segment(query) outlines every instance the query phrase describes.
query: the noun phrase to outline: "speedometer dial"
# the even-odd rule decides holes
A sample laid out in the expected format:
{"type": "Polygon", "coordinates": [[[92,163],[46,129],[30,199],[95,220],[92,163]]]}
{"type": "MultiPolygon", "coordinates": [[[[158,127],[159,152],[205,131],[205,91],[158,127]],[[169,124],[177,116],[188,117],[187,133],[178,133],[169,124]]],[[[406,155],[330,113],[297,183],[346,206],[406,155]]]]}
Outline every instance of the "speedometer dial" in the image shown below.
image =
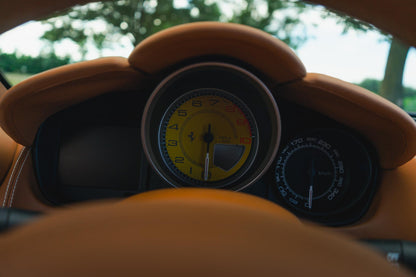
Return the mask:
{"type": "Polygon", "coordinates": [[[339,129],[323,128],[307,130],[303,134],[290,138],[278,155],[275,168],[275,191],[283,201],[282,204],[301,217],[318,222],[333,225],[343,225],[360,217],[368,204],[366,200],[374,191],[377,166],[373,161],[373,153],[368,150],[372,147],[351,132],[339,129]]]}
{"type": "Polygon", "coordinates": [[[213,187],[220,187],[228,184],[247,170],[255,157],[258,143],[258,135],[256,123],[251,112],[243,102],[235,96],[219,89],[200,89],[190,92],[177,99],[168,109],[162,120],[159,132],[159,144],[166,166],[179,178],[196,185],[209,184],[213,187]]]}
{"type": "Polygon", "coordinates": [[[292,206],[313,212],[318,212],[330,204],[329,202],[336,200],[344,191],[344,163],[337,149],[325,140],[311,136],[306,136],[292,140],[284,149],[279,157],[276,167],[276,181],[281,194],[292,206]]]}

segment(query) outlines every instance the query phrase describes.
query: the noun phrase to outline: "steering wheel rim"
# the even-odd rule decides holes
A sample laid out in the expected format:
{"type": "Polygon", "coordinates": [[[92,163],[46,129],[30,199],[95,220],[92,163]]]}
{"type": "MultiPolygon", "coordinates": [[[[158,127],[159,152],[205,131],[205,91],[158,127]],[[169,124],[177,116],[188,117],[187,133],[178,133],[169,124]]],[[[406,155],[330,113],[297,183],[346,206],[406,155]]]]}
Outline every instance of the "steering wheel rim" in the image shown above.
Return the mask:
{"type": "Polygon", "coordinates": [[[406,272],[399,272],[373,252],[338,235],[309,226],[302,225],[296,217],[277,205],[257,197],[241,193],[218,190],[196,189],[169,189],[144,193],[120,202],[108,201],[80,205],[53,213],[32,224],[14,230],[0,237],[0,266],[5,276],[138,276],[159,276],[164,275],[181,276],[324,276],[407,276],[406,272]]]}

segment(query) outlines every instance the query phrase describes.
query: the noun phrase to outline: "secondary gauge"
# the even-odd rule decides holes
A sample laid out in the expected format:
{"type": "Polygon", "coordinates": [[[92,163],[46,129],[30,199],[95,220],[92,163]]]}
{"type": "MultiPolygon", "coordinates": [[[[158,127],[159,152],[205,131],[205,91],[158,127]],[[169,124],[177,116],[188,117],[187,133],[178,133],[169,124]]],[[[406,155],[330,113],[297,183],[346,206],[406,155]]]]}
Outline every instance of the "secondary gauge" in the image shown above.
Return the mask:
{"type": "Polygon", "coordinates": [[[278,156],[275,168],[275,184],[277,192],[284,201],[286,206],[300,216],[320,222],[332,225],[344,224],[349,220],[359,217],[366,208],[361,207],[368,204],[361,199],[367,199],[364,195],[373,194],[377,167],[373,159],[374,154],[368,150],[372,148],[361,139],[349,132],[338,129],[313,129],[288,140],[278,156]]]}
{"type": "Polygon", "coordinates": [[[235,96],[225,91],[217,89],[197,89],[178,98],[168,109],[162,119],[159,131],[159,145],[165,164],[178,178],[195,185],[201,185],[205,183],[211,187],[223,187],[245,173],[252,163],[257,153],[258,141],[258,132],[256,122],[251,112],[245,104],[235,96]]]}
{"type": "Polygon", "coordinates": [[[155,89],[149,98],[143,113],[141,132],[142,142],[146,156],[156,173],[172,186],[179,187],[204,187],[240,190],[258,180],[267,170],[272,163],[280,143],[280,115],[274,98],[264,83],[254,75],[241,67],[221,62],[205,62],[187,66],[167,76],[155,89]]]}
{"type": "Polygon", "coordinates": [[[311,136],[297,138],[293,140],[284,148],[279,157],[276,167],[276,181],[281,195],[293,206],[304,210],[317,212],[321,210],[341,195],[344,191],[345,186],[344,179],[344,162],[339,153],[338,149],[323,139],[311,136]]]}

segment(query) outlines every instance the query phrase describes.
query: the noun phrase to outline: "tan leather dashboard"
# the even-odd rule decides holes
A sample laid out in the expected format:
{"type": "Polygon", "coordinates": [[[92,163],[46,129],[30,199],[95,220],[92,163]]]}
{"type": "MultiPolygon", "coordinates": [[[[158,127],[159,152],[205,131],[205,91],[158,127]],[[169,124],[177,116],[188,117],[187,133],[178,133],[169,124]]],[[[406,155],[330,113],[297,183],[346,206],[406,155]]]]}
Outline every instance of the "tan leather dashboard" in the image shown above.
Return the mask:
{"type": "Polygon", "coordinates": [[[129,59],[119,58],[105,58],[66,66],[45,72],[20,83],[4,93],[0,100],[0,125],[9,136],[20,145],[15,153],[16,145],[8,138],[9,150],[4,156],[7,164],[13,163],[7,177],[0,188],[0,199],[5,207],[39,210],[54,209],[40,195],[33,166],[31,147],[41,124],[50,116],[71,106],[111,92],[118,93],[135,90],[154,82],[173,70],[192,63],[197,58],[205,61],[219,57],[226,58],[228,62],[236,61],[261,75],[265,82],[271,89],[277,101],[281,99],[309,108],[334,120],[363,135],[376,149],[382,171],[380,175],[380,187],[369,211],[355,226],[339,227],[338,230],[356,237],[369,238],[375,237],[386,238],[416,239],[406,228],[416,224],[416,220],[401,210],[414,211],[410,196],[416,194],[412,181],[416,179],[415,160],[411,160],[416,155],[416,126],[413,120],[403,111],[394,105],[369,91],[334,78],[318,74],[307,73],[301,62],[289,48],[281,42],[264,33],[244,26],[218,23],[198,23],[185,26],[180,26],[162,32],[144,41],[134,50],[129,59]]]}
{"type": "Polygon", "coordinates": [[[387,169],[392,169],[404,164],[412,158],[416,152],[416,144],[414,139],[415,135],[415,123],[403,110],[381,97],[358,86],[324,75],[311,73],[298,82],[294,82],[285,86],[277,87],[280,96],[318,111],[347,125],[365,135],[376,146],[382,168],[387,169]],[[393,138],[390,134],[397,135],[393,138]]]}
{"type": "Polygon", "coordinates": [[[35,77],[20,83],[12,88],[2,96],[0,106],[0,117],[6,132],[18,143],[27,146],[32,145],[36,133],[41,123],[49,116],[59,111],[77,103],[108,92],[119,89],[122,91],[139,87],[142,78],[142,74],[132,68],[124,58],[114,57],[79,63],[62,67],[41,73],[35,77]]]}
{"type": "Polygon", "coordinates": [[[296,80],[302,78],[307,74],[303,64],[291,49],[287,45],[267,34],[256,29],[236,24],[223,24],[215,22],[203,22],[201,23],[187,24],[174,27],[160,32],[152,36],[145,40],[136,47],[128,59],[131,66],[149,74],[155,74],[167,69],[177,64],[194,58],[198,58],[206,56],[221,56],[230,57],[244,62],[252,66],[269,77],[271,81],[280,84],[296,80]]]}

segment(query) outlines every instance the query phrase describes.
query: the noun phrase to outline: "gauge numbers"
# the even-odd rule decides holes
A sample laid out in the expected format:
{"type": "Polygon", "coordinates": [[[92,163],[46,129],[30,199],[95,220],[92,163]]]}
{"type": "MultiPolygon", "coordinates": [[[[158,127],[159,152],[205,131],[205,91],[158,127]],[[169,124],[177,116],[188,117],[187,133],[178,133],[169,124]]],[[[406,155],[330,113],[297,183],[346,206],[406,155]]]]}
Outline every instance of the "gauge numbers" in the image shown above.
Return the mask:
{"type": "Polygon", "coordinates": [[[329,143],[323,139],[312,136],[294,138],[282,151],[277,162],[275,174],[277,186],[280,193],[290,206],[311,212],[318,212],[330,202],[335,200],[344,192],[344,163],[340,156],[339,151],[329,143]]]}
{"type": "Polygon", "coordinates": [[[178,177],[192,183],[194,185],[200,185],[208,183],[220,183],[225,180],[234,181],[234,177],[238,177],[238,172],[244,173],[253,160],[257,145],[256,124],[251,112],[238,98],[227,92],[216,89],[199,89],[190,92],[177,99],[169,108],[162,119],[159,132],[159,146],[165,163],[172,172],[178,177]]]}

